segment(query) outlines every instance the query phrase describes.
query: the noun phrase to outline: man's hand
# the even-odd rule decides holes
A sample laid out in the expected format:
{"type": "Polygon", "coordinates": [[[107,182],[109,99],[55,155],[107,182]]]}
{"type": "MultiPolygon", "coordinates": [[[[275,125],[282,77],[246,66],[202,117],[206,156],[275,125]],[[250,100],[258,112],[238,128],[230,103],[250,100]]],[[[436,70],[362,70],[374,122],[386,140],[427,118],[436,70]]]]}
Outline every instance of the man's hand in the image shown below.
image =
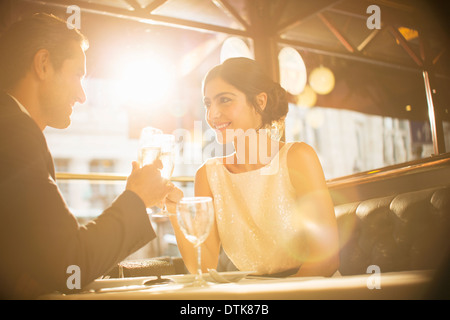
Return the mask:
{"type": "Polygon", "coordinates": [[[145,165],[141,169],[138,162],[133,161],[132,166],[132,171],[127,180],[126,189],[134,192],[142,199],[146,207],[149,208],[156,205],[160,205],[168,194],[175,189],[175,186],[167,180],[161,177],[160,169],[163,167],[160,160],[156,160],[153,164],[145,165]]]}

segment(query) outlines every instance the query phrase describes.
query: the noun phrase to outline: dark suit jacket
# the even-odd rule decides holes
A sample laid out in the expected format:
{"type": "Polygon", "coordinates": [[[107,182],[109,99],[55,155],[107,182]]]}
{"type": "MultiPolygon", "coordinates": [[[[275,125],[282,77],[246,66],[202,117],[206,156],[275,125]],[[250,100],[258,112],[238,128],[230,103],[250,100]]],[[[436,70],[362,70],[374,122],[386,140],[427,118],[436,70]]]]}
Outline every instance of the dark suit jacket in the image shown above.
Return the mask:
{"type": "Polygon", "coordinates": [[[45,137],[33,120],[21,111],[15,101],[8,95],[0,92],[0,298],[33,298],[39,294],[56,291],[71,292],[66,283],[73,271],[67,268],[72,265],[80,267],[81,284],[85,285],[110,270],[113,266],[144,245],[155,236],[143,202],[136,194],[130,191],[123,192],[98,218],[84,226],[78,224],[75,217],[71,214],[55,182],[55,175],[52,156],[48,150],[45,137]]]}

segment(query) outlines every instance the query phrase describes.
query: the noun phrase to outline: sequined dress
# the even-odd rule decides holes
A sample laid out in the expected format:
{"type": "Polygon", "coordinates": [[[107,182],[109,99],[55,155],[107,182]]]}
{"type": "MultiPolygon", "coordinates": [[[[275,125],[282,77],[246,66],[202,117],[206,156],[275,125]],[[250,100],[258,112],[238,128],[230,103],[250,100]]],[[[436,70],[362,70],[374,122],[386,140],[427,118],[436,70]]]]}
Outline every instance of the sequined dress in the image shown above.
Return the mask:
{"type": "Polygon", "coordinates": [[[223,249],[233,263],[239,270],[254,271],[259,274],[272,274],[299,267],[306,253],[306,248],[300,215],[296,210],[295,191],[291,183],[287,163],[287,152],[294,143],[286,143],[268,165],[259,169],[241,173],[231,173],[224,165],[221,158],[214,158],[207,160],[206,165],[207,178],[213,195],[217,225],[220,238],[223,249]]]}

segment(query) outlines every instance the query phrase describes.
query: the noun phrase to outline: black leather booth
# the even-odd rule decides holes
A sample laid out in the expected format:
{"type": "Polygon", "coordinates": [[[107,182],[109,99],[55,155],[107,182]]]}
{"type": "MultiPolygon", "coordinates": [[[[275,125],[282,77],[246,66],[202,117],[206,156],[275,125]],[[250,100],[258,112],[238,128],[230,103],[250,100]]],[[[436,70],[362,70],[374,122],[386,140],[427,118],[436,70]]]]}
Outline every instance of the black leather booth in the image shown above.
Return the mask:
{"type": "Polygon", "coordinates": [[[442,186],[388,196],[374,198],[335,206],[335,211],[338,223],[340,242],[340,266],[339,270],[342,275],[362,274],[367,272],[367,268],[372,265],[378,266],[381,272],[385,272],[428,269],[434,269],[438,267],[448,251],[450,240],[450,186],[442,186]]]}

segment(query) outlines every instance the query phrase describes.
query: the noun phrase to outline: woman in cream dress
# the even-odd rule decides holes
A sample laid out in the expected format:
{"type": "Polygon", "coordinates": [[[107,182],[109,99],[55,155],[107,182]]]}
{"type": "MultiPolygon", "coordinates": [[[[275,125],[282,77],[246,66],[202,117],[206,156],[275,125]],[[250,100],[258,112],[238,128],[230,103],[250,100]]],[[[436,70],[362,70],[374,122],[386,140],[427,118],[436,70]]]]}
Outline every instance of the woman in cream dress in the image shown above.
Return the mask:
{"type": "MultiPolygon", "coordinates": [[[[208,159],[198,170],[195,177],[195,196],[212,196],[215,209],[215,223],[209,236],[202,246],[202,268],[217,268],[220,246],[239,270],[268,275],[282,273],[299,276],[332,276],[338,268],[338,236],[333,204],[328,191],[321,166],[315,151],[305,143],[299,142],[284,143],[277,140],[273,133],[277,133],[288,111],[288,104],[285,90],[265,75],[255,61],[245,58],[232,58],[210,70],[204,79],[203,92],[207,123],[215,131],[217,141],[222,144],[233,143],[235,152],[225,157],[208,159]]],[[[194,274],[197,266],[195,250],[192,244],[186,240],[179,228],[176,219],[171,218],[180,252],[189,271],[194,274]]]]}

